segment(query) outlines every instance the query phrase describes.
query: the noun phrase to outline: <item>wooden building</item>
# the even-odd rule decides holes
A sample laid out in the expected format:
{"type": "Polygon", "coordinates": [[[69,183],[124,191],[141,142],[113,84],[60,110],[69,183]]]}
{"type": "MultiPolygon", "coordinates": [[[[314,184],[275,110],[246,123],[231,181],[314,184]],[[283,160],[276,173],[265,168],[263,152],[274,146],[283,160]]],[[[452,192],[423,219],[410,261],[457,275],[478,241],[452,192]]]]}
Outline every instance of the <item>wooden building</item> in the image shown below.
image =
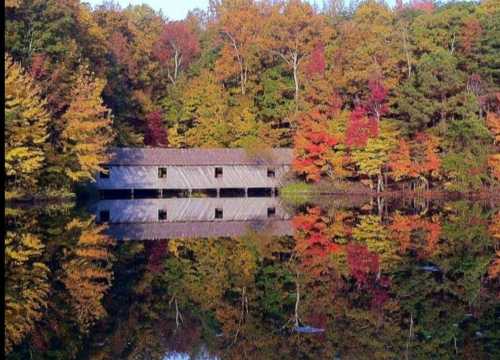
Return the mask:
{"type": "Polygon", "coordinates": [[[281,185],[284,174],[289,171],[293,158],[292,149],[272,149],[261,155],[250,155],[245,149],[201,149],[133,148],[116,148],[111,151],[111,159],[105,166],[106,171],[99,174],[96,181],[98,189],[103,193],[115,191],[130,192],[132,198],[137,190],[143,194],[148,191],[152,192],[160,197],[165,197],[169,194],[174,196],[180,192],[205,192],[207,196],[258,196],[263,194],[274,194],[276,188],[281,185]]]}

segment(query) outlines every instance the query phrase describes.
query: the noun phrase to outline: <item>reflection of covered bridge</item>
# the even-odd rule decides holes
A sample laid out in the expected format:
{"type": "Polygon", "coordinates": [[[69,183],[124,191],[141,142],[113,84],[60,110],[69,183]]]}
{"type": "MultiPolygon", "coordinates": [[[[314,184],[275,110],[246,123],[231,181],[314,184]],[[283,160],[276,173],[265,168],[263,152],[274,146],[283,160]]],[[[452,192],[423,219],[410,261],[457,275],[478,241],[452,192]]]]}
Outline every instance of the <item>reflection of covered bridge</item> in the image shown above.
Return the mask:
{"type": "Polygon", "coordinates": [[[242,235],[250,230],[257,231],[262,231],[270,235],[289,235],[293,233],[293,227],[291,223],[289,214],[283,209],[278,198],[274,197],[265,198],[183,198],[161,199],[129,199],[101,200],[96,204],[97,221],[109,223],[108,233],[118,240],[134,240],[165,239],[177,237],[194,237],[237,236],[242,235]]]}
{"type": "Polygon", "coordinates": [[[111,160],[104,166],[109,170],[99,174],[97,181],[97,188],[106,196],[112,196],[121,192],[122,195],[136,197],[182,197],[199,194],[215,197],[260,196],[269,196],[275,194],[275,190],[280,186],[284,175],[289,169],[293,157],[291,149],[271,149],[263,151],[257,155],[249,154],[245,149],[200,149],[130,148],[118,148],[111,151],[111,160]]]}

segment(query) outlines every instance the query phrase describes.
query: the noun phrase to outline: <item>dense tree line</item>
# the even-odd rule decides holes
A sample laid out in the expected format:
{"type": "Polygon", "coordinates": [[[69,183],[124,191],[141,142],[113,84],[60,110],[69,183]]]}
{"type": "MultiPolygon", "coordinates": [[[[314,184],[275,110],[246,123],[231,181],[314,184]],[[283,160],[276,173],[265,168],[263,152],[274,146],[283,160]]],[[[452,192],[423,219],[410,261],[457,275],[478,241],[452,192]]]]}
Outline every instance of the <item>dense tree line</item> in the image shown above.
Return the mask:
{"type": "Polygon", "coordinates": [[[380,190],[390,181],[400,181],[425,188],[437,182],[454,191],[496,184],[499,178],[499,40],[500,5],[497,0],[435,4],[428,0],[399,1],[393,9],[377,1],[364,1],[356,6],[344,6],[342,1],[331,0],[319,9],[304,1],[212,0],[207,10],[192,10],[183,21],[174,21],[145,5],[122,8],[112,1],[93,8],[77,0],[14,0],[6,2],[6,162],[8,186],[21,191],[33,186],[36,178],[40,187],[68,188],[73,183],[89,180],[105,159],[105,149],[108,145],[191,147],[216,147],[295,146],[297,172],[313,182],[323,177],[368,179],[380,190]]]}

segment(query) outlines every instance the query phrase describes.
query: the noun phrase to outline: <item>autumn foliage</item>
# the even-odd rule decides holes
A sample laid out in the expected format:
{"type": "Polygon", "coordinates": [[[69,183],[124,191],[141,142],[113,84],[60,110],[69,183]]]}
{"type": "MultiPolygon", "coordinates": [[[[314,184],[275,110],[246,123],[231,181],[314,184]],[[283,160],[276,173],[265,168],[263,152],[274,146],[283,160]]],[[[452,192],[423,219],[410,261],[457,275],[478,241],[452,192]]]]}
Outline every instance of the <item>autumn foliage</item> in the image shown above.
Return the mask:
{"type": "Polygon", "coordinates": [[[306,180],[317,181],[320,179],[322,174],[328,173],[335,165],[333,163],[339,160],[334,158],[335,154],[332,149],[338,142],[336,138],[328,133],[324,116],[317,112],[303,114],[303,116],[299,121],[299,128],[294,139],[295,145],[294,149],[295,155],[293,166],[298,173],[305,174],[306,180]]]}
{"type": "Polygon", "coordinates": [[[413,141],[409,141],[401,139],[396,150],[390,156],[389,166],[392,174],[396,180],[407,179],[420,179],[427,188],[431,179],[439,177],[439,172],[441,161],[438,153],[439,139],[435,136],[423,133],[418,133],[413,141]]]}
{"type": "Polygon", "coordinates": [[[376,119],[368,116],[366,108],[362,106],[357,106],[352,112],[348,122],[345,136],[346,140],[346,145],[350,147],[362,147],[366,146],[368,139],[376,137],[378,133],[378,124],[376,119]]]}
{"type": "Polygon", "coordinates": [[[167,136],[165,128],[163,122],[162,113],[159,111],[155,111],[150,113],[146,117],[146,124],[147,128],[144,141],[146,145],[156,147],[167,146],[167,136]]]}

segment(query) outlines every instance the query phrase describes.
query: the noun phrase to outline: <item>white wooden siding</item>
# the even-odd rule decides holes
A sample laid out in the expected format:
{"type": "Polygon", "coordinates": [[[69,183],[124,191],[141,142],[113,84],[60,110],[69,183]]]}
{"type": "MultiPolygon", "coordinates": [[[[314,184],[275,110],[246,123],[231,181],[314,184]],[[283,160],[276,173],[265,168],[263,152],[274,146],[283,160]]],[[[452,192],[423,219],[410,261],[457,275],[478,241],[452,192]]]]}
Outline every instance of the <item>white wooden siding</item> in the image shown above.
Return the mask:
{"type": "Polygon", "coordinates": [[[247,220],[263,220],[268,218],[268,208],[275,208],[274,219],[287,219],[290,217],[282,207],[278,198],[271,197],[269,198],[183,198],[161,199],[135,199],[113,200],[102,200],[97,203],[97,216],[100,221],[101,211],[109,211],[109,223],[153,223],[158,222],[158,210],[164,210],[167,212],[167,217],[166,222],[196,221],[224,221],[247,220]],[[223,219],[215,219],[215,209],[222,209],[223,213],[223,219]]]}
{"type": "Polygon", "coordinates": [[[289,166],[267,166],[215,165],[211,166],[164,166],[168,169],[166,178],[158,178],[158,166],[110,166],[110,171],[109,178],[103,178],[97,177],[97,188],[102,189],[193,189],[218,188],[239,188],[262,187],[279,187],[284,174],[289,170],[289,166]],[[223,171],[222,177],[215,178],[215,167],[222,167],[223,171]],[[275,170],[275,177],[268,177],[267,173],[269,167],[275,170]]]}

